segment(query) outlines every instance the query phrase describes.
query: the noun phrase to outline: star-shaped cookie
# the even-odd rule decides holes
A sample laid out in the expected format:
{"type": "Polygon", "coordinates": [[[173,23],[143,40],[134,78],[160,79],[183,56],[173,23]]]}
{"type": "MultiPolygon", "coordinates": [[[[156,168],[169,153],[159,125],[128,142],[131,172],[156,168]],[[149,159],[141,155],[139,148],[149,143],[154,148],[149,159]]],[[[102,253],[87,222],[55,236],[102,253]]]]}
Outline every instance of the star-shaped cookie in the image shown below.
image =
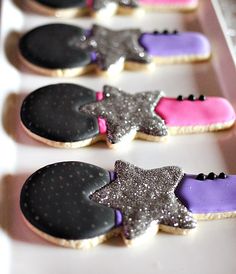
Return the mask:
{"type": "Polygon", "coordinates": [[[162,137],[167,135],[167,128],[164,121],[154,111],[156,106],[163,94],[161,91],[143,92],[132,95],[111,86],[105,86],[103,93],[103,100],[82,106],[80,110],[92,115],[105,119],[107,128],[107,139],[108,145],[114,145],[124,140],[136,138],[137,133],[142,133],[141,137],[147,138],[147,135],[162,137]]]}
{"type": "Polygon", "coordinates": [[[179,167],[173,166],[166,167],[149,170],[145,170],[128,163],[121,161],[117,161],[115,164],[115,171],[117,178],[112,182],[91,195],[92,200],[107,206],[121,211],[123,219],[123,235],[125,240],[130,241],[136,240],[137,238],[146,234],[151,226],[155,225],[166,231],[173,232],[188,231],[196,227],[196,223],[191,214],[184,205],[183,206],[175,195],[175,190],[184,175],[183,171],[179,167]]]}
{"type": "Polygon", "coordinates": [[[134,62],[144,64],[148,64],[152,61],[143,48],[139,45],[139,39],[142,33],[139,29],[132,29],[115,31],[98,25],[93,25],[92,27],[91,34],[82,41],[80,45],[81,48],[89,50],[96,53],[96,61],[99,67],[102,71],[106,71],[111,70],[112,66],[118,66],[119,68],[123,68],[126,61],[134,62]]]}

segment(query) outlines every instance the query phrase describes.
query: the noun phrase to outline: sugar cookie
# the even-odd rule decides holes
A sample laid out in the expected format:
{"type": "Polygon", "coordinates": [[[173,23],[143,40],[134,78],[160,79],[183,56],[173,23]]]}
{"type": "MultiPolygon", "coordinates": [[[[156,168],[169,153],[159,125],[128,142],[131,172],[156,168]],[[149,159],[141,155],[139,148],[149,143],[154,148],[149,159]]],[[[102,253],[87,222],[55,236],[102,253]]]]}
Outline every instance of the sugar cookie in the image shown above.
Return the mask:
{"type": "Polygon", "coordinates": [[[209,59],[211,52],[209,41],[204,35],[194,32],[183,32],[179,33],[176,31],[170,33],[166,30],[161,33],[155,31],[152,33],[143,33],[138,29],[113,30],[97,25],[93,25],[91,31],[74,26],[65,24],[51,24],[36,28],[25,34],[20,40],[19,46],[20,58],[23,64],[33,71],[44,75],[53,76],[64,76],[68,77],[77,76],[88,72],[95,69],[99,74],[112,75],[119,73],[124,69],[132,70],[153,69],[155,64],[180,63],[184,63],[202,61],[209,59]]]}
{"type": "Polygon", "coordinates": [[[200,95],[198,99],[191,95],[186,98],[179,96],[175,98],[166,97],[163,91],[147,91],[134,94],[130,94],[111,86],[105,86],[103,92],[99,92],[74,84],[57,84],[40,88],[27,96],[23,102],[21,109],[21,119],[23,127],[32,137],[49,145],[57,147],[61,147],[76,148],[92,144],[100,140],[105,140],[109,147],[115,147],[136,138],[153,141],[158,141],[165,140],[168,135],[196,133],[221,130],[231,127],[235,121],[235,112],[233,108],[226,99],[218,97],[207,97],[200,95]]]}
{"type": "Polygon", "coordinates": [[[27,223],[33,231],[48,240],[59,245],[76,248],[88,248],[96,245],[115,235],[121,234],[126,244],[131,245],[138,243],[153,236],[160,230],[175,234],[185,234],[196,229],[197,220],[208,219],[217,219],[236,216],[236,175],[228,176],[222,172],[218,175],[211,172],[207,176],[203,174],[195,175],[188,175],[178,166],[170,166],[148,170],[143,169],[122,161],[116,161],[114,172],[109,172],[101,168],[86,163],[76,162],[63,162],[50,165],[38,170],[28,178],[21,191],[20,204],[22,212],[27,223]]]}

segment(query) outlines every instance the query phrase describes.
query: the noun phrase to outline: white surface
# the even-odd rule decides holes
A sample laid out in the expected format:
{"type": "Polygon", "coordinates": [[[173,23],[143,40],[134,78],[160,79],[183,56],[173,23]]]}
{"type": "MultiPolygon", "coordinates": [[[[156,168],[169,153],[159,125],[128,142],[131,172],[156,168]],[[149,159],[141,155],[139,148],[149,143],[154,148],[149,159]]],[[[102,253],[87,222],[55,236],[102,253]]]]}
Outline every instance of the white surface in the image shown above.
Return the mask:
{"type": "MultiPolygon", "coordinates": [[[[145,245],[133,248],[125,248],[120,239],[112,240],[88,251],[77,251],[54,246],[38,237],[25,226],[21,217],[18,204],[20,189],[26,178],[35,170],[49,163],[67,160],[76,160],[88,162],[111,170],[116,159],[122,159],[133,163],[141,167],[150,168],[167,165],[179,165],[183,167],[186,173],[194,173],[215,171],[217,173],[224,171],[230,173],[236,173],[236,132],[235,128],[225,132],[184,136],[171,137],[168,143],[156,143],[140,141],[135,141],[123,150],[110,150],[102,143],[90,147],[72,150],[56,149],[42,145],[30,139],[20,127],[18,114],[20,102],[24,94],[44,85],[63,81],[81,84],[99,91],[105,83],[112,84],[131,92],[153,89],[163,89],[169,96],[186,95],[193,93],[197,95],[204,93],[208,95],[225,96],[236,106],[236,81],[234,65],[210,1],[202,0],[198,13],[180,14],[173,14],[150,13],[141,18],[131,20],[127,17],[114,17],[105,24],[111,27],[140,27],[144,30],[163,29],[167,28],[171,29],[203,31],[211,40],[213,47],[213,57],[211,62],[189,65],[159,66],[153,73],[133,72],[123,72],[117,79],[107,79],[94,76],[85,76],[74,79],[61,79],[42,77],[26,73],[20,73],[11,63],[18,64],[15,57],[15,48],[18,36],[14,31],[24,31],[44,23],[60,21],[52,18],[46,18],[30,14],[24,14],[8,0],[3,0],[2,40],[8,56],[8,60],[3,54],[1,61],[0,102],[5,111],[3,122],[5,129],[0,128],[1,148],[0,175],[2,179],[0,185],[0,220],[3,227],[8,233],[12,248],[11,274],[84,273],[94,273],[99,274],[111,273],[116,274],[121,273],[150,274],[181,273],[236,274],[235,256],[236,252],[236,219],[218,221],[200,222],[196,232],[188,236],[176,236],[160,233],[145,245]],[[12,134],[14,138],[7,136],[6,131],[12,134]]],[[[85,18],[65,21],[85,27],[91,26],[92,19],[85,18]]]]}

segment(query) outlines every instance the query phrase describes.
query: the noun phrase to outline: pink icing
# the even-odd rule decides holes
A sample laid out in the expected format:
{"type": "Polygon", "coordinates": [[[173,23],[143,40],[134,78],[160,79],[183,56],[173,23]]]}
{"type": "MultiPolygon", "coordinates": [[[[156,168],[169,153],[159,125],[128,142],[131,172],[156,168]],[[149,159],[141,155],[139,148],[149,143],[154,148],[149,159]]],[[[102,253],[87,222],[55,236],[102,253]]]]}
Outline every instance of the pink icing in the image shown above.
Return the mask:
{"type": "Polygon", "coordinates": [[[139,0],[140,4],[145,5],[196,5],[198,2],[198,0],[139,0]]]}
{"type": "Polygon", "coordinates": [[[99,131],[100,134],[106,134],[107,131],[106,120],[100,117],[98,117],[98,121],[99,131]]]}
{"type": "Polygon", "coordinates": [[[207,125],[227,122],[231,121],[235,119],[235,111],[231,105],[226,99],[218,97],[209,97],[204,101],[188,101],[190,100],[178,101],[173,98],[169,98],[165,97],[160,100],[155,109],[156,113],[165,120],[166,125],[170,127],[173,126],[180,126],[203,125],[207,125]]]}
{"type": "MultiPolygon", "coordinates": [[[[142,5],[195,5],[193,6],[197,5],[198,1],[199,0],[139,0],[139,3],[142,5]]],[[[93,1],[94,0],[86,0],[86,6],[91,7],[92,7],[93,1]]]]}
{"type": "MultiPolygon", "coordinates": [[[[98,121],[99,131],[100,134],[106,134],[107,131],[106,120],[100,117],[98,117],[98,121]]],[[[98,101],[102,101],[104,97],[103,94],[103,92],[96,92],[96,100],[98,101]]]]}
{"type": "MultiPolygon", "coordinates": [[[[155,111],[165,122],[168,127],[184,126],[209,125],[219,123],[223,123],[233,121],[236,117],[235,112],[232,106],[226,99],[218,97],[209,97],[204,101],[197,100],[193,101],[188,100],[180,101],[176,100],[176,98],[171,98],[165,97],[161,98],[155,109],[155,111]]],[[[100,134],[105,134],[107,131],[106,120],[98,116],[98,120],[99,130],[100,134]]],[[[103,100],[103,92],[97,92],[96,97],[97,101],[103,100]]]]}
{"type": "Polygon", "coordinates": [[[102,101],[104,97],[103,94],[103,92],[96,92],[96,100],[98,101],[102,101]]]}
{"type": "Polygon", "coordinates": [[[92,7],[93,1],[94,0],[86,0],[86,6],[91,7],[92,7]]]}

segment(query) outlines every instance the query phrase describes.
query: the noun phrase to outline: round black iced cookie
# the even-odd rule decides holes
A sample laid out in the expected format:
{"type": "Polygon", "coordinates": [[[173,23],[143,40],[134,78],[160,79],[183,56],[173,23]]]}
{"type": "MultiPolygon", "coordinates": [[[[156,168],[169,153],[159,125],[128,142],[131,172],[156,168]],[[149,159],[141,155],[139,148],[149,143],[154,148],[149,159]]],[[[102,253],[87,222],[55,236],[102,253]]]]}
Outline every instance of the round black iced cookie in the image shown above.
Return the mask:
{"type": "Polygon", "coordinates": [[[53,8],[59,8],[57,9],[64,8],[81,7],[85,7],[86,5],[86,0],[32,0],[46,6],[53,8]]]}
{"type": "Polygon", "coordinates": [[[33,92],[26,97],[22,104],[21,111],[21,120],[24,126],[31,132],[39,136],[52,141],[61,142],[77,142],[92,138],[99,134],[99,128],[97,118],[93,116],[80,111],[80,106],[96,101],[96,92],[90,89],[74,84],[57,84],[55,85],[50,85],[39,89],[33,92]]]}
{"type": "Polygon", "coordinates": [[[19,46],[20,52],[23,57],[29,62],[37,66],[48,69],[68,69],[84,67],[91,63],[91,58],[90,53],[86,50],[81,49],[76,46],[79,41],[83,40],[86,34],[86,30],[75,26],[64,24],[49,24],[36,28],[31,31],[27,33],[20,39],[19,46]]]}
{"type": "Polygon", "coordinates": [[[109,172],[96,166],[85,163],[77,162],[62,162],[47,166],[37,171],[27,179],[21,191],[20,202],[20,206],[23,214],[27,221],[39,230],[51,236],[62,239],[71,240],[78,240],[89,239],[106,234],[115,227],[115,220],[116,218],[114,210],[97,203],[90,200],[89,196],[96,191],[110,182],[109,172]]]}

